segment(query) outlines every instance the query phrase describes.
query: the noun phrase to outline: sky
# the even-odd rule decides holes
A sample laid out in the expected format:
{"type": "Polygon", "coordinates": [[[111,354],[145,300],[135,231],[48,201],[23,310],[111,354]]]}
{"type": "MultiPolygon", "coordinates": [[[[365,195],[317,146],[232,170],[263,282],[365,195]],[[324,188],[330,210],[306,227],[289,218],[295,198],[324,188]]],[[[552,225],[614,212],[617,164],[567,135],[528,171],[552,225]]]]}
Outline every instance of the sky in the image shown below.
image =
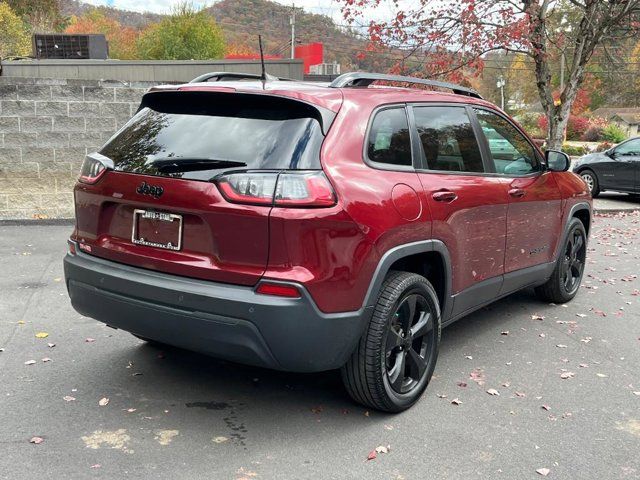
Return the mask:
{"type": "MultiPolygon", "coordinates": [[[[136,11],[150,11],[156,13],[168,13],[173,5],[179,3],[179,0],[145,0],[144,2],[137,0],[81,0],[85,3],[96,5],[110,6],[121,9],[136,11]]],[[[311,13],[323,14],[331,17],[337,20],[341,20],[340,7],[340,3],[336,0],[296,0],[295,5],[302,8],[311,13]]],[[[215,3],[214,1],[193,0],[193,4],[197,6],[206,6],[215,3]]],[[[283,5],[290,5],[293,3],[289,0],[272,0],[283,5]]]]}

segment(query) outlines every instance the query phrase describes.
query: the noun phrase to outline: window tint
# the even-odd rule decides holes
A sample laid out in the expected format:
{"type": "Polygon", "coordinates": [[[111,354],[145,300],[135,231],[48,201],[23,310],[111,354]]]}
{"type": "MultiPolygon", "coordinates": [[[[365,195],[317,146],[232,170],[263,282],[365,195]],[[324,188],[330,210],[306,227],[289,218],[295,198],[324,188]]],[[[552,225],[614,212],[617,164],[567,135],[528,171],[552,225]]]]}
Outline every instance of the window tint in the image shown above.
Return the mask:
{"type": "Polygon", "coordinates": [[[485,171],[480,150],[469,118],[464,107],[414,107],[414,113],[416,126],[426,160],[428,169],[443,171],[476,172],[480,173],[485,171]]]}
{"type": "Polygon", "coordinates": [[[526,175],[540,170],[540,165],[536,157],[534,148],[514,126],[502,117],[488,111],[479,109],[475,112],[487,140],[497,173],[513,176],[526,175]]]}
{"type": "Polygon", "coordinates": [[[412,166],[411,150],[408,123],[404,107],[399,107],[382,110],[377,113],[374,119],[369,133],[367,153],[370,160],[374,162],[393,165],[412,166]]]}
{"type": "Polygon", "coordinates": [[[619,155],[640,155],[640,139],[635,139],[637,140],[632,140],[625,143],[621,145],[615,149],[615,153],[619,155]]]}
{"type": "Polygon", "coordinates": [[[319,153],[324,137],[316,113],[304,104],[276,98],[261,98],[255,95],[223,94],[196,92],[166,92],[149,98],[146,105],[99,152],[112,159],[116,170],[129,172],[198,180],[209,180],[226,169],[320,169],[319,153]]]}

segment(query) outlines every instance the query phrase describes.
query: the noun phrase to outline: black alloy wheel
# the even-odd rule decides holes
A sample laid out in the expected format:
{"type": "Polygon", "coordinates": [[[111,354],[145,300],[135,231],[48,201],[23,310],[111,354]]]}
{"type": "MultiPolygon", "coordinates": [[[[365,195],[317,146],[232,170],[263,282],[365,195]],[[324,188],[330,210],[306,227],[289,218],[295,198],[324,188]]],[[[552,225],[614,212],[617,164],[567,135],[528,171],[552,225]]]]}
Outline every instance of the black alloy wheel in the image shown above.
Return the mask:
{"type": "Polygon", "coordinates": [[[418,385],[424,374],[430,359],[430,355],[435,341],[434,336],[429,334],[434,328],[433,316],[425,298],[417,293],[410,293],[402,299],[388,325],[385,354],[385,365],[387,378],[392,388],[399,393],[408,393],[418,385]]]}
{"type": "Polygon", "coordinates": [[[441,331],[439,300],[434,288],[426,278],[415,273],[394,271],[389,273],[382,286],[370,321],[351,357],[341,371],[344,384],[351,397],[358,402],[369,407],[388,412],[398,412],[408,409],[418,400],[428,385],[436,365],[441,331]]]}

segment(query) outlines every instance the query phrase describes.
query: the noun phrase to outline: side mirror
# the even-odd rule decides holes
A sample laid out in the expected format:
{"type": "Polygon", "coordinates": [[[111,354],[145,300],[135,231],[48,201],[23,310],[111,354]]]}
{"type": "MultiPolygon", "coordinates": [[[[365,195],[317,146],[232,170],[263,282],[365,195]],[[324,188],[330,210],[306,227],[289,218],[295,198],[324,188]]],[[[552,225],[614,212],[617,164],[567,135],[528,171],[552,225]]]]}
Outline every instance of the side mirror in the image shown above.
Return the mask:
{"type": "Polygon", "coordinates": [[[614,148],[610,148],[609,150],[605,151],[605,154],[611,158],[614,159],[618,156],[614,148]]]}
{"type": "Polygon", "coordinates": [[[560,151],[550,150],[545,151],[545,156],[548,170],[556,172],[563,172],[568,170],[570,166],[571,161],[568,155],[560,151]]]}

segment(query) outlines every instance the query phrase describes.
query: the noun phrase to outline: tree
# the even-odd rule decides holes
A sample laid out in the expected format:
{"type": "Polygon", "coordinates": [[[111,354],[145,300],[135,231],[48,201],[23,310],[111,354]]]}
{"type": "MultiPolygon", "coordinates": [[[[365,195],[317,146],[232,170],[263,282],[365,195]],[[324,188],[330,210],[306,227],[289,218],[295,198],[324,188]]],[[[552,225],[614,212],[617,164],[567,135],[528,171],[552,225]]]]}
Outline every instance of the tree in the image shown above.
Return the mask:
{"type": "Polygon", "coordinates": [[[0,2],[0,59],[9,56],[23,56],[31,54],[31,44],[29,35],[25,25],[16,13],[12,10],[8,4],[0,2]]]}
{"type": "Polygon", "coordinates": [[[90,10],[80,17],[72,16],[69,25],[65,30],[66,33],[81,34],[101,33],[104,34],[109,44],[109,57],[119,59],[134,59],[138,58],[136,45],[137,31],[132,28],[122,26],[114,19],[107,17],[102,9],[96,8],[90,10]]]}
{"type": "MultiPolygon", "coordinates": [[[[417,6],[404,10],[398,1],[390,3],[394,13],[390,20],[371,20],[368,31],[371,43],[397,48],[401,47],[406,53],[405,63],[410,58],[427,75],[456,77],[481,72],[483,64],[483,56],[492,51],[500,50],[521,53],[531,62],[539,99],[548,118],[547,137],[548,148],[560,148],[573,103],[584,80],[588,65],[597,49],[606,49],[640,33],[640,0],[460,0],[445,2],[419,0],[417,6]],[[563,55],[566,61],[564,83],[556,102],[553,97],[552,70],[553,59],[563,55]]],[[[353,22],[373,8],[379,11],[380,0],[344,0],[343,13],[348,22],[353,22]]]]}
{"type": "Polygon", "coordinates": [[[221,58],[225,51],[225,44],[222,32],[212,17],[205,10],[197,10],[189,3],[182,3],[175,7],[171,14],[160,22],[149,26],[141,34],[137,42],[139,55],[145,59],[179,60],[194,59],[210,59],[221,58]]]}
{"type": "Polygon", "coordinates": [[[44,33],[61,30],[64,20],[60,12],[59,4],[59,0],[5,0],[18,16],[22,18],[29,26],[31,31],[39,33],[44,33]]]}

